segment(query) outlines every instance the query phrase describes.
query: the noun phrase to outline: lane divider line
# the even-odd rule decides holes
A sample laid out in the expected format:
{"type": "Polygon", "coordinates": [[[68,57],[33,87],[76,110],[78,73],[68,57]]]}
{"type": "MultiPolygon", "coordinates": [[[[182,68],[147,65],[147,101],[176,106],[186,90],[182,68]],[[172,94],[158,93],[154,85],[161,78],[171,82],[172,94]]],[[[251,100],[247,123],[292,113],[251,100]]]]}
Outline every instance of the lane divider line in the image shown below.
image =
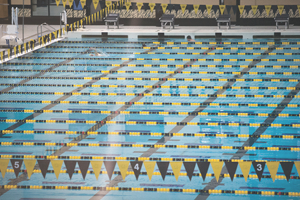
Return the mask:
{"type": "Polygon", "coordinates": [[[136,125],[140,124],[145,125],[162,125],[183,126],[230,126],[237,127],[241,126],[260,127],[283,127],[300,128],[300,124],[298,123],[285,124],[277,123],[272,124],[258,123],[251,123],[229,122],[177,122],[171,122],[149,121],[112,121],[84,120],[43,120],[25,119],[27,120],[21,119],[0,119],[0,122],[9,123],[44,123],[51,124],[56,123],[77,124],[117,124],[136,125]]]}
{"type": "Polygon", "coordinates": [[[181,85],[103,85],[99,85],[93,84],[89,85],[79,84],[31,84],[24,84],[4,83],[0,83],[0,86],[4,86],[25,87],[82,87],[89,88],[93,87],[100,88],[98,87],[105,88],[145,88],[149,89],[150,88],[154,89],[158,88],[165,89],[221,89],[246,90],[295,90],[299,90],[300,88],[298,87],[267,87],[247,86],[195,86],[187,85],[189,86],[181,85]]]}
{"type": "Polygon", "coordinates": [[[203,132],[193,133],[173,133],[151,132],[105,132],[89,131],[83,132],[85,131],[65,131],[43,130],[37,130],[39,131],[33,130],[0,130],[1,134],[55,134],[76,135],[119,135],[140,136],[155,136],[176,137],[212,137],[225,138],[229,137],[244,138],[254,138],[269,139],[273,138],[284,139],[300,139],[300,135],[263,135],[257,136],[259,135],[239,134],[235,134],[213,133],[207,133],[203,132]]]}
{"type": "Polygon", "coordinates": [[[22,113],[65,113],[96,114],[123,114],[128,115],[132,114],[141,115],[178,115],[191,116],[189,115],[198,116],[232,116],[247,117],[251,116],[264,117],[300,117],[300,114],[281,113],[277,114],[263,113],[259,113],[237,112],[194,112],[178,112],[174,111],[170,112],[166,111],[120,111],[98,110],[44,110],[22,109],[6,109],[0,108],[0,112],[5,112],[9,113],[13,112],[22,113]]]}
{"type": "MultiPolygon", "coordinates": [[[[223,59],[219,58],[215,59],[199,59],[179,58],[126,58],[106,57],[105,58],[101,57],[93,58],[89,57],[78,57],[71,60],[124,60],[143,61],[196,61],[205,62],[209,61],[218,62],[222,62],[226,61],[233,62],[244,61],[253,62],[258,61],[258,62],[262,61],[269,62],[269,61],[274,62],[283,62],[287,61],[296,62],[300,62],[300,59],[240,59],[242,58],[234,59],[223,59]]],[[[26,56],[18,58],[19,60],[38,59],[42,59],[61,60],[65,60],[69,58],[70,57],[35,57],[31,56],[25,57],[26,56]]]]}
{"type": "MultiPolygon", "coordinates": [[[[169,161],[196,162],[240,162],[250,162],[248,161],[255,162],[269,162],[273,161],[272,159],[264,160],[265,159],[260,160],[240,159],[220,159],[188,158],[183,158],[175,157],[177,158],[163,157],[128,157],[106,156],[90,156],[86,155],[82,156],[77,156],[55,155],[19,155],[5,154],[1,154],[0,157],[2,159],[46,159],[51,160],[55,159],[72,160],[87,160],[94,161],[92,160],[103,161],[101,160],[106,161],[104,160],[111,161],[156,161],[161,162],[165,161],[169,161]]],[[[278,159],[274,158],[274,161],[283,162],[291,162],[291,160],[287,159],[286,160],[282,159],[278,159]]]]}
{"type": "Polygon", "coordinates": [[[240,72],[236,71],[232,72],[232,71],[228,72],[224,72],[220,71],[216,72],[200,71],[171,71],[154,71],[128,70],[120,71],[100,70],[88,70],[90,71],[84,70],[46,70],[26,69],[1,69],[0,71],[11,72],[45,72],[43,73],[50,72],[59,73],[63,72],[67,72],[67,73],[71,72],[78,73],[97,73],[118,74],[130,73],[139,74],[145,74],[143,73],[150,74],[196,74],[209,75],[207,74],[227,75],[256,75],[254,76],[261,75],[272,75],[270,76],[279,75],[289,76],[294,75],[300,75],[300,72],[240,72]]]}
{"type": "MultiPolygon", "coordinates": [[[[170,49],[175,50],[173,49],[179,50],[177,49],[186,50],[252,50],[265,50],[263,51],[270,50],[299,50],[300,48],[300,47],[255,47],[133,47],[115,46],[104,46],[100,47],[95,47],[93,48],[100,49],[149,49],[147,50],[154,49],[163,50],[170,49]]],[[[74,46],[68,45],[70,46],[64,45],[56,45],[54,46],[46,46],[46,48],[69,48],[67,49],[74,48],[79,49],[84,48],[82,49],[90,48],[90,46],[74,46]]]]}
{"type": "Polygon", "coordinates": [[[142,106],[144,105],[165,106],[208,106],[217,107],[221,106],[236,107],[275,107],[273,108],[280,107],[284,107],[295,108],[300,107],[300,104],[279,104],[271,103],[273,104],[253,103],[202,103],[198,103],[190,102],[192,103],[182,102],[141,102],[127,101],[129,102],[117,101],[112,102],[104,101],[59,101],[53,100],[55,101],[47,100],[0,100],[1,103],[28,103],[49,104],[89,104],[110,105],[138,105],[142,106]]]}
{"type": "MultiPolygon", "coordinates": [[[[188,67],[195,68],[266,68],[283,69],[281,68],[288,69],[296,69],[300,68],[300,66],[298,65],[247,65],[197,65],[193,64],[189,65],[184,65],[186,64],[180,65],[160,64],[128,64],[122,66],[133,67],[137,67],[158,68],[190,68],[188,67]]],[[[3,65],[8,66],[37,66],[52,65],[54,64],[48,63],[15,63],[11,62],[9,63],[3,63],[3,65]]],[[[108,67],[113,66],[120,66],[120,64],[108,64],[110,63],[104,64],[79,64],[74,63],[70,64],[64,64],[60,66],[104,66],[108,67]]],[[[6,69],[2,69],[0,70],[6,71],[6,69]]],[[[78,70],[79,72],[82,70],[78,70]]]]}
{"type": "Polygon", "coordinates": [[[293,151],[291,152],[297,151],[295,152],[300,151],[300,148],[294,147],[264,147],[242,146],[231,146],[209,145],[170,145],[162,144],[164,145],[154,144],[129,144],[117,143],[117,142],[112,144],[102,143],[75,143],[69,142],[71,143],[56,142],[58,143],[52,142],[0,142],[0,146],[56,146],[63,147],[61,146],[75,147],[73,146],[80,147],[109,147],[118,148],[122,147],[135,148],[158,148],[163,149],[167,148],[176,149],[218,149],[225,150],[223,149],[245,150],[256,150],[277,151],[293,151]]]}
{"type": "Polygon", "coordinates": [[[300,192],[288,192],[266,191],[256,191],[250,190],[252,191],[242,190],[211,190],[193,189],[189,189],[167,188],[152,188],[146,187],[148,188],[134,187],[107,187],[85,186],[65,186],[49,185],[45,186],[41,185],[0,185],[0,188],[5,189],[35,189],[58,190],[85,190],[108,191],[135,191],[142,192],[140,191],[157,192],[165,192],[188,193],[192,193],[215,194],[219,194],[224,193],[228,194],[245,195],[253,195],[272,196],[276,195],[281,196],[281,195],[286,196],[300,196],[300,192]]]}
{"type": "MultiPolygon", "coordinates": [[[[252,53],[246,52],[248,53],[236,53],[232,52],[226,53],[211,53],[193,52],[194,53],[188,52],[148,52],[144,53],[136,52],[104,52],[107,54],[138,54],[145,55],[143,54],[152,55],[255,55],[257,56],[262,55],[273,56],[284,55],[289,56],[296,55],[300,55],[300,53],[252,53]]],[[[48,53],[63,54],[68,53],[68,54],[72,53],[76,53],[76,54],[81,53],[83,52],[77,51],[37,51],[33,53],[48,53]]]]}
{"type": "Polygon", "coordinates": [[[26,94],[27,95],[48,95],[69,96],[143,96],[147,97],[154,96],[175,97],[191,97],[208,98],[212,97],[221,98],[300,98],[300,95],[254,95],[234,94],[204,94],[181,94],[161,93],[95,93],[97,92],[92,93],[72,92],[0,92],[0,96],[2,94],[7,94],[22,95],[26,94]]]}
{"type": "Polygon", "coordinates": [[[192,42],[139,42],[119,41],[115,42],[111,41],[81,41],[63,40],[61,41],[56,42],[59,43],[66,43],[85,44],[95,43],[98,44],[157,44],[155,45],[161,44],[165,44],[169,45],[180,44],[182,45],[191,44],[201,45],[206,44],[215,45],[219,44],[230,45],[234,44],[243,45],[300,45],[300,42],[278,42],[280,41],[272,42],[196,42],[198,41],[192,42]]]}
{"type": "MultiPolygon", "coordinates": [[[[25,76],[0,76],[0,78],[5,79],[3,78],[16,79],[26,79],[30,80],[35,79],[43,79],[47,80],[51,79],[72,80],[110,80],[125,81],[123,80],[146,81],[188,81],[213,82],[213,81],[228,82],[232,81],[237,82],[300,82],[300,79],[280,78],[254,78],[256,79],[250,78],[198,78],[161,78],[139,77],[88,77],[63,77],[65,76],[57,77],[45,77],[25,76]]],[[[106,73],[102,75],[106,75],[110,73],[106,73]]],[[[176,73],[170,73],[170,75],[174,74],[176,73]]]]}

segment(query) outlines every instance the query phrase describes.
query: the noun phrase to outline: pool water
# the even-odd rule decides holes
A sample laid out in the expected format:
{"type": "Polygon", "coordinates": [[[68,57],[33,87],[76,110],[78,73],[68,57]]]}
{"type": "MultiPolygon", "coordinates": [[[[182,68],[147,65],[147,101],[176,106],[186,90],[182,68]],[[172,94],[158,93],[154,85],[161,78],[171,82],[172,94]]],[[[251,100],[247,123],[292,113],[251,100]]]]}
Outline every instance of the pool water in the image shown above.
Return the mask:
{"type": "Polygon", "coordinates": [[[230,39],[217,40],[213,39],[199,39],[191,43],[178,39],[141,39],[135,42],[129,42],[125,39],[90,38],[88,39],[66,39],[3,64],[0,68],[0,85],[1,173],[6,172],[1,179],[0,199],[81,199],[228,199],[298,199],[300,195],[300,100],[299,67],[300,41],[295,39],[258,39],[252,40],[230,39]],[[94,56],[94,48],[102,56],[94,56]]]}

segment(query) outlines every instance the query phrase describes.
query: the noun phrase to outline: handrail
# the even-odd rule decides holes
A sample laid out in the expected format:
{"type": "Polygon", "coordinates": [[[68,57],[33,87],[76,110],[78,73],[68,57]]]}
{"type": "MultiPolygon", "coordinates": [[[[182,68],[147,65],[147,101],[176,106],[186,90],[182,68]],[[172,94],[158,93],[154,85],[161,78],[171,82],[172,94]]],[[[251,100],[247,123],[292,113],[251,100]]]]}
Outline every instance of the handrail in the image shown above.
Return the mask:
{"type": "MultiPolygon", "coordinates": [[[[21,54],[35,50],[37,41],[39,43],[38,47],[45,45],[53,39],[58,39],[58,37],[63,35],[69,31],[74,31],[80,27],[83,28],[85,24],[88,25],[88,24],[92,24],[98,20],[100,20],[104,18],[109,12],[108,8],[107,7],[95,13],[85,17],[73,23],[68,24],[66,21],[65,26],[66,27],[56,30],[56,29],[45,22],[37,26],[37,39],[36,41],[32,39],[31,41],[18,45],[15,46],[11,48],[6,51],[0,51],[0,63],[4,62],[21,54]],[[51,33],[49,33],[43,36],[46,36],[45,40],[39,37],[43,35],[43,27],[44,27],[51,33]],[[40,33],[39,31],[40,28],[40,33]]],[[[115,9],[117,4],[113,3],[113,9],[115,9]]]]}
{"type": "MultiPolygon", "coordinates": [[[[56,31],[56,29],[50,25],[45,22],[41,25],[46,25],[50,27],[55,31],[56,31]]],[[[47,29],[50,31],[52,30],[47,29]]]]}
{"type": "Polygon", "coordinates": [[[54,30],[55,32],[56,30],[56,29],[50,25],[45,22],[43,23],[39,25],[38,24],[37,31],[37,42],[40,35],[41,37],[43,32],[42,30],[44,26],[47,26],[45,28],[50,32],[54,32],[48,28],[47,27],[48,26],[54,30]],[[39,35],[39,27],[41,28],[40,31],[41,30],[39,35]]]}

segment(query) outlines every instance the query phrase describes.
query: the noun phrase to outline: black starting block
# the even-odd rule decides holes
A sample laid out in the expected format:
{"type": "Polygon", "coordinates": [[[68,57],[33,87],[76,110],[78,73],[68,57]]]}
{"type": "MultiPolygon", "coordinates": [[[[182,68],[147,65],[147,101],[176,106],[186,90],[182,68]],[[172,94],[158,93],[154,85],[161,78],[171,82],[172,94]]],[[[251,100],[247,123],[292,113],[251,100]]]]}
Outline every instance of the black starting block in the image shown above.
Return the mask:
{"type": "Polygon", "coordinates": [[[230,15],[219,15],[218,19],[217,17],[216,19],[219,30],[220,28],[220,23],[226,23],[227,24],[227,28],[229,28],[230,30],[231,26],[230,15]]]}
{"type": "Polygon", "coordinates": [[[118,29],[119,27],[119,14],[115,14],[111,13],[112,14],[108,14],[107,17],[104,18],[105,24],[107,25],[107,29],[109,29],[109,23],[114,23],[114,28],[116,25],[118,29]]]}
{"type": "Polygon", "coordinates": [[[278,29],[278,23],[285,23],[285,29],[288,29],[289,27],[289,15],[287,14],[283,14],[281,15],[277,15],[274,19],[276,23],[276,29],[278,29]]]}
{"type": "Polygon", "coordinates": [[[169,14],[163,14],[161,18],[158,19],[160,20],[162,29],[166,28],[165,27],[169,22],[170,26],[170,30],[172,26],[174,30],[175,16],[172,14],[167,15],[169,14]]]}

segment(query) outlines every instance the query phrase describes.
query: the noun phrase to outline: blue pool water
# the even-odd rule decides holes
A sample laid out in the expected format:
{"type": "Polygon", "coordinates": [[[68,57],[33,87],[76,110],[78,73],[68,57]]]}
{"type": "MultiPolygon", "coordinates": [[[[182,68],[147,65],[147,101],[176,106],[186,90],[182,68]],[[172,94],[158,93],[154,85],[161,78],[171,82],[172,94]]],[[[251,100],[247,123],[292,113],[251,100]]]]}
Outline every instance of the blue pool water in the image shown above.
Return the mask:
{"type": "MultiPolygon", "coordinates": [[[[75,200],[94,199],[208,199],[298,199],[300,194],[300,107],[299,60],[300,46],[297,39],[283,39],[272,45],[251,43],[251,42],[275,42],[271,39],[242,40],[238,39],[223,39],[221,44],[180,44],[184,40],[176,39],[166,39],[158,46],[151,44],[156,39],[143,39],[130,43],[124,39],[111,39],[105,40],[95,38],[91,39],[69,39],[35,51],[20,58],[12,60],[0,66],[0,88],[1,170],[6,170],[5,176],[0,182],[3,189],[13,185],[20,188],[7,190],[0,189],[0,199],[32,199],[39,198],[75,200]],[[235,162],[242,160],[251,162],[247,181],[243,178],[242,164],[238,164],[232,181],[225,163],[229,160],[235,162]],[[79,172],[82,161],[106,161],[99,168],[101,172],[97,180],[94,173],[95,169],[92,163],[88,163],[85,180],[79,172]],[[134,174],[135,164],[123,162],[150,160],[155,162],[151,182],[146,161],[140,167],[140,173],[137,181],[134,174]],[[73,161],[75,173],[68,174],[72,169],[62,162],[58,180],[51,160],[73,161]],[[35,172],[28,178],[28,167],[23,163],[29,159],[47,162],[51,159],[48,168],[33,160],[35,172]],[[196,163],[210,162],[205,180],[202,179],[200,169],[196,163]],[[265,165],[259,182],[253,161],[265,165]],[[92,47],[104,54],[98,57],[89,56],[88,47],[92,47]],[[279,162],[274,183],[271,177],[272,173],[271,166],[273,162],[279,162]],[[286,181],[284,163],[292,164],[289,172],[290,180],[286,181]],[[254,61],[250,59],[286,59],[273,61],[254,61]],[[122,164],[126,163],[125,169],[126,177],[122,180],[122,164]],[[172,166],[184,161],[176,173],[172,166]],[[5,159],[21,162],[14,166],[11,161],[5,166],[5,159]],[[226,42],[250,42],[250,44],[226,44],[226,42]],[[141,42],[146,42],[152,49],[142,48],[141,42]],[[45,179],[40,171],[41,166],[47,171],[45,179]],[[18,164],[20,171],[17,178],[14,171],[18,164]],[[223,59],[243,59],[240,61],[227,61],[223,59]],[[213,169],[213,163],[219,163],[219,167],[213,169]],[[113,170],[110,181],[107,172],[113,170]],[[254,148],[249,150],[237,150],[245,147],[254,148]],[[221,174],[219,181],[216,181],[216,175],[221,174]],[[193,173],[190,180],[186,173],[193,173]],[[35,185],[44,189],[33,189],[35,185]],[[237,194],[244,190],[248,194],[237,194]],[[180,172],[177,182],[175,175],[180,172]],[[221,51],[215,47],[226,48],[221,51]],[[247,53],[242,56],[235,53],[247,53]],[[283,53],[292,53],[287,55],[278,55],[283,53]],[[185,167],[192,163],[192,168],[185,167]],[[222,59],[213,61],[205,59],[222,59]],[[161,175],[166,173],[164,180],[161,175]],[[176,42],[170,45],[166,42],[176,42]],[[217,173],[216,169],[223,169],[217,173]]],[[[200,39],[195,42],[217,42],[213,39],[200,39]]]]}

